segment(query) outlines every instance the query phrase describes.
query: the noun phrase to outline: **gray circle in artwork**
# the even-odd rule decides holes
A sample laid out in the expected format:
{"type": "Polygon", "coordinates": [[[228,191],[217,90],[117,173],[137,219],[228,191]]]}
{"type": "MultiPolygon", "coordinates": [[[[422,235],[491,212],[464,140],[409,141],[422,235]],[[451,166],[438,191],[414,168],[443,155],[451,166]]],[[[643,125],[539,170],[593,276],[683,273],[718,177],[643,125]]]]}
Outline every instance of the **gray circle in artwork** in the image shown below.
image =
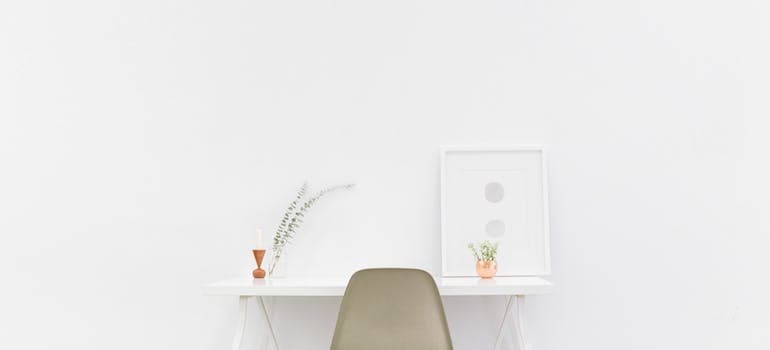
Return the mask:
{"type": "Polygon", "coordinates": [[[495,203],[499,202],[503,199],[505,192],[503,185],[497,182],[489,182],[485,187],[485,198],[490,202],[495,203]]]}
{"type": "Polygon", "coordinates": [[[485,230],[488,235],[492,237],[500,237],[504,235],[505,231],[505,224],[500,220],[495,220],[497,219],[490,221],[486,224],[485,230]]]}

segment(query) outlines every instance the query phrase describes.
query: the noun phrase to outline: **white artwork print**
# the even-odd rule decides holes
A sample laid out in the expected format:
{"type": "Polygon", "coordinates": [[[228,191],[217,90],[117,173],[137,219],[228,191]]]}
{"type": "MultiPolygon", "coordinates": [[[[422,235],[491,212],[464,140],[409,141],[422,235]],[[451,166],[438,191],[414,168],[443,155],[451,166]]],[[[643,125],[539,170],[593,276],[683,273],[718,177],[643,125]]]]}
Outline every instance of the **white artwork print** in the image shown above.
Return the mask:
{"type": "Polygon", "coordinates": [[[545,275],[549,273],[548,233],[544,149],[537,147],[499,148],[443,147],[442,152],[442,253],[443,276],[476,276],[475,263],[467,244],[487,240],[499,242],[498,259],[498,276],[535,275],[545,275]]]}

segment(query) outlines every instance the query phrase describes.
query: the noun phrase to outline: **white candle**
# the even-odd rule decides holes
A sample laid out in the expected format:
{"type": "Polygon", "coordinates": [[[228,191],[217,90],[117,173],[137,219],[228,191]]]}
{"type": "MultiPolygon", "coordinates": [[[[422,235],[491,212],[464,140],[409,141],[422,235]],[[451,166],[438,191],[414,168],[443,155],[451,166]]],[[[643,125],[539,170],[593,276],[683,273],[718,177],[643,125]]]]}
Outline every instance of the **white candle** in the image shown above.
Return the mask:
{"type": "Polygon", "coordinates": [[[264,249],[264,247],[262,239],[262,230],[258,228],[256,230],[257,239],[256,248],[258,250],[264,249]]]}

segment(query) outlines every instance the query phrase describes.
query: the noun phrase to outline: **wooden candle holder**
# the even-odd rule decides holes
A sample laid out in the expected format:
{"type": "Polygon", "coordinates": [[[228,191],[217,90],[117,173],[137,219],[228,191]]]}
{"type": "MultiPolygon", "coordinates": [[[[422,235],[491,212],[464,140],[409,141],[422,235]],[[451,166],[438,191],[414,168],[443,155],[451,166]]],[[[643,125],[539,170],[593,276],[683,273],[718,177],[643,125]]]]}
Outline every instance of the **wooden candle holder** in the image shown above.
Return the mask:
{"type": "Polygon", "coordinates": [[[265,249],[261,249],[257,250],[253,250],[253,252],[257,265],[257,269],[253,269],[252,276],[255,278],[265,278],[266,274],[265,270],[261,268],[261,265],[265,255],[266,251],[265,249]]]}

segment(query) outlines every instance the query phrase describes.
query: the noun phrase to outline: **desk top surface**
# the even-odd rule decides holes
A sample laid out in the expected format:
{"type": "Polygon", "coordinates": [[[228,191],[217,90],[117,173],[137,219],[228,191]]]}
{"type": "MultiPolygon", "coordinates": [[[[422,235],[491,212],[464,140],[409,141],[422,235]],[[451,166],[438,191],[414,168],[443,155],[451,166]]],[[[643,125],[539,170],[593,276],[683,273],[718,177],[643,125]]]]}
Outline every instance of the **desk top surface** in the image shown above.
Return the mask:
{"type": "MultiPolygon", "coordinates": [[[[216,282],[203,287],[204,293],[208,295],[253,296],[343,296],[349,278],[326,279],[302,278],[282,278],[254,279],[250,277],[245,277],[216,282]]],[[[545,294],[550,292],[553,286],[549,281],[539,277],[497,277],[493,279],[482,279],[474,277],[452,277],[450,278],[436,278],[436,283],[440,294],[445,296],[524,295],[545,294]]]]}

